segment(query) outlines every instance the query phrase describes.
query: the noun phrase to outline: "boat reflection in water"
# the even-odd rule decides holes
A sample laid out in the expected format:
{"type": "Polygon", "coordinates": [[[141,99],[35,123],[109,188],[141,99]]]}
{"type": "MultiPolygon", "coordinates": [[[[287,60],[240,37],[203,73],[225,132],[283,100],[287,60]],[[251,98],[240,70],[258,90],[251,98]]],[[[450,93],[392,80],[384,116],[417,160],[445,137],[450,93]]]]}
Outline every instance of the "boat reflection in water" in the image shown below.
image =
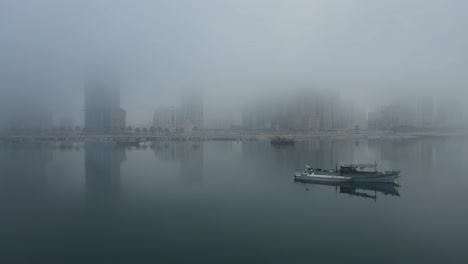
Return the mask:
{"type": "Polygon", "coordinates": [[[387,183],[357,182],[353,182],[331,183],[317,183],[307,182],[295,179],[294,181],[302,184],[306,185],[306,191],[310,190],[308,187],[312,185],[323,185],[327,186],[334,187],[336,192],[342,193],[364,198],[377,199],[377,193],[381,193],[385,195],[400,196],[398,189],[401,186],[395,183],[387,183]]]}

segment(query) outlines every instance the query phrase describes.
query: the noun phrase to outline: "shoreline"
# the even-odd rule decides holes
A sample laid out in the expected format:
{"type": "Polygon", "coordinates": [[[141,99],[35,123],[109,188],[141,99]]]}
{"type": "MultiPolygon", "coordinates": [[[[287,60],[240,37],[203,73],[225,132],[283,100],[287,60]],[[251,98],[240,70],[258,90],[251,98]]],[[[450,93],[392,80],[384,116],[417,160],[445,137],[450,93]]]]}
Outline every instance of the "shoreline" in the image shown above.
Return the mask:
{"type": "Polygon", "coordinates": [[[142,134],[134,135],[92,135],[70,134],[46,135],[8,135],[0,137],[1,141],[10,141],[14,142],[27,141],[72,141],[76,142],[89,141],[116,141],[120,140],[137,141],[183,141],[187,140],[200,141],[233,141],[256,140],[270,140],[275,137],[279,137],[288,138],[296,140],[323,139],[408,139],[425,138],[429,137],[433,138],[452,137],[468,137],[467,133],[428,132],[389,133],[381,132],[321,132],[299,133],[262,133],[258,132],[248,133],[220,132],[198,132],[200,133],[185,134],[163,135],[142,134]]]}

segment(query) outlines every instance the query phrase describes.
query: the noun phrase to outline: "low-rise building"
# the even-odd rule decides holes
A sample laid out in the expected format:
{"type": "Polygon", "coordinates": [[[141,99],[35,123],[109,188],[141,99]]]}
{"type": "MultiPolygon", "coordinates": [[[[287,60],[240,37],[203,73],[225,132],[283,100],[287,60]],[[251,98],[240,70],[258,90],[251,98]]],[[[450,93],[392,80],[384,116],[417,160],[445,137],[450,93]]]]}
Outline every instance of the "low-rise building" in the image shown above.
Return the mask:
{"type": "Polygon", "coordinates": [[[153,117],[153,125],[157,128],[155,129],[168,130],[174,132],[180,128],[181,128],[182,124],[181,114],[180,113],[180,109],[176,107],[172,106],[168,107],[163,107],[156,110],[153,117]]]}

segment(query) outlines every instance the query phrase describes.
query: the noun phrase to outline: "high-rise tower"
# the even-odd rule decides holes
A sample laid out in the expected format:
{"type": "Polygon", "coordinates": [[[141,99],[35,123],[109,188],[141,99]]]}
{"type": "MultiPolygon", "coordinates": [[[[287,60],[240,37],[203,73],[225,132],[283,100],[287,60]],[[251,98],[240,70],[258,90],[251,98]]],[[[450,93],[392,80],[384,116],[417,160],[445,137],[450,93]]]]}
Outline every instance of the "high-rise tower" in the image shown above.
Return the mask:
{"type": "Polygon", "coordinates": [[[123,130],[126,125],[126,113],[120,106],[120,93],[118,83],[105,79],[93,77],[87,80],[85,91],[85,128],[87,133],[116,133],[123,130]]]}

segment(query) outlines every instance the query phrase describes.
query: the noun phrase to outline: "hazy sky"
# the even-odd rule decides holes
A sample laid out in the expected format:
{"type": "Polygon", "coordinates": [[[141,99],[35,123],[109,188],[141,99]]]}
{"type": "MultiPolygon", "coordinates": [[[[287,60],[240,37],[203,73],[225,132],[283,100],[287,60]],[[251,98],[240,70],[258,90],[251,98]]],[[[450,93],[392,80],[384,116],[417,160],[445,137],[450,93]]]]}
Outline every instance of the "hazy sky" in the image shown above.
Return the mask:
{"type": "MultiPolygon", "coordinates": [[[[0,87],[2,107],[42,102],[62,115],[72,115],[78,124],[83,118],[83,79],[85,66],[97,64],[119,69],[122,88],[122,105],[127,111],[128,124],[148,124],[156,107],[177,104],[181,89],[193,87],[204,87],[208,109],[234,108],[247,99],[260,95],[265,91],[294,89],[298,87],[312,87],[341,90],[344,95],[352,94],[367,97],[394,95],[411,91],[466,92],[468,82],[468,33],[467,1],[389,0],[332,1],[214,0],[210,1],[194,0],[147,1],[51,0],[30,1],[14,0],[0,0],[0,87]]],[[[6,115],[11,107],[1,111],[6,115]]]]}

